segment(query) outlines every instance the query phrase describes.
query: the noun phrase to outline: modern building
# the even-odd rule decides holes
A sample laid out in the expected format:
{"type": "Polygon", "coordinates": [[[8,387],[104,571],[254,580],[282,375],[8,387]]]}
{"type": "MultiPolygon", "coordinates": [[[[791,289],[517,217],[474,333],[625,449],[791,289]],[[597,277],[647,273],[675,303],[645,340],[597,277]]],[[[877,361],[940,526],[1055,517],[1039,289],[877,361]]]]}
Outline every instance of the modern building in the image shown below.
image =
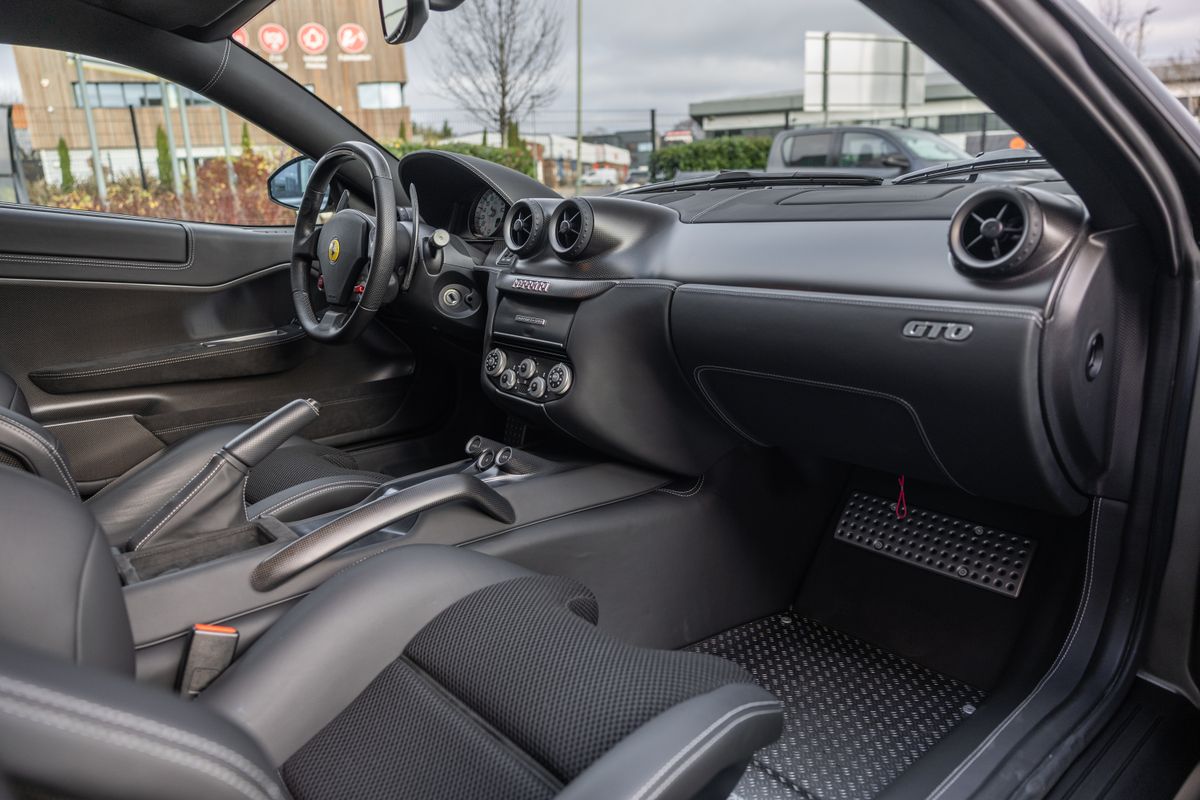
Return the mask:
{"type": "MultiPolygon", "coordinates": [[[[806,34],[804,88],[771,93],[692,103],[688,112],[706,136],[773,136],[784,129],[856,124],[905,126],[935,131],[969,152],[1005,148],[1017,133],[965,87],[946,73],[926,71],[924,56],[902,38],[855,33],[810,32],[806,34]]],[[[1200,62],[1173,61],[1152,66],[1152,70],[1194,115],[1200,116],[1200,62]]]]}
{"type": "Polygon", "coordinates": [[[648,167],[651,155],[657,145],[651,132],[649,128],[640,130],[630,130],[607,133],[588,134],[583,137],[585,142],[595,144],[611,145],[629,151],[631,158],[629,165],[630,170],[648,167]]]}
{"type": "Polygon", "coordinates": [[[786,129],[845,124],[903,125],[935,131],[970,152],[1006,147],[1016,132],[958,82],[946,75],[934,74],[925,83],[923,101],[903,109],[896,107],[882,107],[870,110],[820,111],[806,110],[804,90],[797,90],[690,104],[689,112],[707,137],[739,135],[772,136],[786,129]]]}
{"type": "MultiPolygon", "coordinates": [[[[158,176],[156,140],[160,126],[174,139],[177,160],[185,161],[224,156],[227,147],[239,152],[244,130],[255,148],[277,146],[277,140],[191,91],[122,65],[52,50],[18,46],[13,49],[27,121],[29,147],[45,181],[55,185],[62,180],[57,149],[60,138],[65,143],[75,179],[88,178],[92,172],[92,146],[84,106],[85,95],[94,120],[95,141],[107,177],[144,173],[150,179],[158,176]]],[[[387,45],[382,38],[377,0],[291,0],[270,5],[251,24],[235,33],[235,40],[276,66],[381,141],[392,141],[411,131],[411,116],[403,98],[407,77],[403,46],[387,45]]]]}

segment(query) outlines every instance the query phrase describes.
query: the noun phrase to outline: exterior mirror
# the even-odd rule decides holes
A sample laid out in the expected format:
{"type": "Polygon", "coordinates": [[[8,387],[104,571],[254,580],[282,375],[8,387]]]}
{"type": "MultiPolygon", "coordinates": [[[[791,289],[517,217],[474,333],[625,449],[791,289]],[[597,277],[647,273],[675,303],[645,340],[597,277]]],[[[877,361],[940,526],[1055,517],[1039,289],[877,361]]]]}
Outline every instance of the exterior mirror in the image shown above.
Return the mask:
{"type": "Polygon", "coordinates": [[[429,0],[379,0],[381,18],[385,40],[390,44],[410,42],[416,37],[429,17],[429,0]]]}
{"type": "Polygon", "coordinates": [[[881,161],[882,165],[887,167],[898,168],[903,171],[910,167],[910,162],[905,156],[898,154],[891,154],[883,157],[881,161]]]}
{"type": "MultiPolygon", "coordinates": [[[[268,179],[268,196],[274,202],[285,207],[298,210],[303,199],[305,189],[315,165],[314,160],[300,155],[281,165],[268,179]]],[[[329,194],[327,190],[323,208],[328,206],[329,194]]]]}

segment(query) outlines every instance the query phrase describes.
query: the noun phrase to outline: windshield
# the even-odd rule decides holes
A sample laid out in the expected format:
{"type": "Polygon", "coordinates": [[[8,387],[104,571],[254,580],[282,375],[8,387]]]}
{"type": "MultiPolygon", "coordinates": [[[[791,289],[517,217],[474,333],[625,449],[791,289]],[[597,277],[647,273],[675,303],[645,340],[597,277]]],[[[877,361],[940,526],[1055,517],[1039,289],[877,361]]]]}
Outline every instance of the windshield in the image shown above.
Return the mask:
{"type": "Polygon", "coordinates": [[[965,159],[970,157],[966,151],[956,146],[944,138],[932,134],[926,131],[909,129],[896,131],[896,135],[907,148],[922,159],[930,161],[951,161],[965,159]]]}

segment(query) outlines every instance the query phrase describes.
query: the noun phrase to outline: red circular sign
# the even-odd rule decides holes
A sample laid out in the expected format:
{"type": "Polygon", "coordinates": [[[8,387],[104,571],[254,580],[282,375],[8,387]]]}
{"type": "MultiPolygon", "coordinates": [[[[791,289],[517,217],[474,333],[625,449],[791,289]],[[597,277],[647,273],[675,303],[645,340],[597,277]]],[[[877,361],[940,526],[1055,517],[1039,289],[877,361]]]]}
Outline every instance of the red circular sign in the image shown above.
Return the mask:
{"type": "Polygon", "coordinates": [[[356,54],[362,52],[366,47],[368,42],[366,30],[360,25],[356,23],[346,23],[339,27],[337,37],[339,47],[347,53],[356,54]]]}
{"type": "Polygon", "coordinates": [[[244,47],[248,47],[249,43],[249,36],[247,31],[244,27],[236,29],[231,35],[231,38],[238,44],[244,47]]]}
{"type": "Polygon", "coordinates": [[[297,43],[305,53],[312,55],[323,53],[329,45],[329,34],[326,28],[316,22],[309,22],[300,27],[297,33],[297,43]]]}
{"type": "Polygon", "coordinates": [[[270,54],[282,54],[287,49],[289,42],[287,30],[281,25],[274,23],[268,23],[260,27],[258,31],[258,41],[262,48],[270,54]]]}

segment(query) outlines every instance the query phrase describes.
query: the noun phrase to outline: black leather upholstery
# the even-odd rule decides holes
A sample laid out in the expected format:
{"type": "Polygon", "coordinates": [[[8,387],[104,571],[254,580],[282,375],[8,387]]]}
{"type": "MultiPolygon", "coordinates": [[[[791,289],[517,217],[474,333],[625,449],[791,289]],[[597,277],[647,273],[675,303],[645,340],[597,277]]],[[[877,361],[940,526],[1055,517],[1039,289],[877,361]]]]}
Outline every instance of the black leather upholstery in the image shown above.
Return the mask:
{"type": "Polygon", "coordinates": [[[0,372],[0,408],[4,408],[27,417],[31,416],[30,409],[26,397],[15,380],[5,373],[0,372]]]}
{"type": "MultiPolygon", "coordinates": [[[[391,549],[343,571],[296,605],[195,702],[132,682],[128,622],[104,540],[84,506],[37,477],[0,472],[0,742],[0,773],[28,793],[80,797],[282,800],[290,795],[279,768],[300,799],[314,795],[298,771],[371,800],[421,774],[419,797],[458,797],[463,781],[454,753],[468,753],[498,774],[543,775],[535,796],[604,797],[622,796],[661,800],[725,796],[754,752],[781,731],[781,705],[730,664],[708,656],[640,649],[610,639],[591,625],[597,611],[591,593],[569,580],[536,576],[520,567],[470,551],[424,544],[391,549]],[[371,693],[394,672],[420,682],[427,709],[457,721],[428,731],[449,736],[443,750],[421,739],[422,730],[405,730],[413,748],[394,748],[394,758],[376,760],[357,752],[354,770],[379,770],[377,782],[356,773],[329,743],[330,732],[349,731],[353,740],[371,748],[384,728],[416,723],[397,712],[412,696],[371,693]],[[522,694],[548,686],[552,702],[541,712],[522,694]],[[489,663],[524,686],[510,698],[489,663]],[[623,688],[612,692],[583,680],[589,675],[623,688]]],[[[516,798],[510,786],[495,785],[478,797],[516,798]]]]}
{"type": "Polygon", "coordinates": [[[120,586],[106,539],[91,514],[62,489],[32,475],[9,470],[0,472],[0,639],[73,662],[133,675],[132,637],[120,586]]]}

